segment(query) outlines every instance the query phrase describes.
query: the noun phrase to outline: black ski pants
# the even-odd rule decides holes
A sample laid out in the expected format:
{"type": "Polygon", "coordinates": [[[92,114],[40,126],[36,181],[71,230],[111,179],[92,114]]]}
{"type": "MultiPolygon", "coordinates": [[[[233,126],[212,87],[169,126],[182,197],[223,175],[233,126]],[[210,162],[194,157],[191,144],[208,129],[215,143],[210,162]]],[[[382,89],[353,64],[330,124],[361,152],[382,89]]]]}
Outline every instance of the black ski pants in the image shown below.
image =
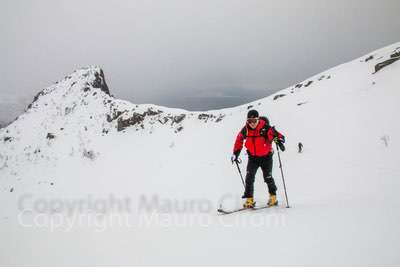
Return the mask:
{"type": "Polygon", "coordinates": [[[258,169],[260,166],[263,173],[264,180],[268,187],[268,190],[271,195],[276,195],[277,188],[274,180],[272,176],[273,157],[273,153],[269,153],[268,155],[261,157],[257,157],[250,155],[247,166],[247,171],[245,181],[246,187],[245,185],[245,190],[244,194],[241,198],[246,198],[253,197],[254,192],[254,188],[255,176],[258,169]]]}

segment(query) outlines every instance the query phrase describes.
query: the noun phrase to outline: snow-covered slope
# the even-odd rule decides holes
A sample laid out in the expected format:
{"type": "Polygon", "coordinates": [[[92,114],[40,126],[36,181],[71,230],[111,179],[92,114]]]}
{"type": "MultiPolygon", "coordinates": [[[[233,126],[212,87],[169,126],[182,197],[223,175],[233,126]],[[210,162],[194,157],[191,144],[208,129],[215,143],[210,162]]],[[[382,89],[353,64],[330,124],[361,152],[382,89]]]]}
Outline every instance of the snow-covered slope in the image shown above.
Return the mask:
{"type": "MultiPolygon", "coordinates": [[[[397,266],[400,262],[399,250],[400,188],[398,159],[400,146],[398,120],[400,93],[400,62],[395,62],[373,74],[375,65],[389,58],[400,47],[397,43],[319,74],[274,95],[239,107],[205,112],[191,112],[152,105],[137,105],[114,98],[110,93],[100,68],[94,67],[78,70],[56,84],[40,92],[24,114],[10,125],[0,130],[0,237],[0,266],[137,266],[178,265],[203,266],[207,265],[338,266],[397,266]],[[292,209],[285,209],[282,183],[276,157],[274,164],[274,176],[278,184],[281,207],[221,217],[215,212],[220,203],[228,208],[240,205],[242,189],[240,178],[229,160],[234,139],[244,122],[245,115],[250,108],[258,108],[287,138],[287,151],[281,154],[292,209]],[[303,142],[304,153],[297,153],[297,142],[303,142]]],[[[256,184],[256,200],[261,203],[267,201],[267,191],[258,172],[256,184]]]]}

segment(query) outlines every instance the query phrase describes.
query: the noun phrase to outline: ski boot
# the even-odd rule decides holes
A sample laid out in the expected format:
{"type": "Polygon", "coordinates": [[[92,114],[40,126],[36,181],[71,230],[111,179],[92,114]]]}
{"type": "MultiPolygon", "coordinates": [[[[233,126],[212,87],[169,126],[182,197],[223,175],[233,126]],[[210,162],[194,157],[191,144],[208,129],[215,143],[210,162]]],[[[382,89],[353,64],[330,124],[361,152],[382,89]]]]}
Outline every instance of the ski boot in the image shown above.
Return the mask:
{"type": "Polygon", "coordinates": [[[270,195],[270,197],[267,204],[269,206],[274,206],[278,205],[278,201],[277,200],[276,195],[270,195]]]}
{"type": "Polygon", "coordinates": [[[245,203],[243,204],[243,208],[253,208],[255,207],[255,203],[253,199],[253,197],[248,197],[250,198],[247,198],[245,203]]]}

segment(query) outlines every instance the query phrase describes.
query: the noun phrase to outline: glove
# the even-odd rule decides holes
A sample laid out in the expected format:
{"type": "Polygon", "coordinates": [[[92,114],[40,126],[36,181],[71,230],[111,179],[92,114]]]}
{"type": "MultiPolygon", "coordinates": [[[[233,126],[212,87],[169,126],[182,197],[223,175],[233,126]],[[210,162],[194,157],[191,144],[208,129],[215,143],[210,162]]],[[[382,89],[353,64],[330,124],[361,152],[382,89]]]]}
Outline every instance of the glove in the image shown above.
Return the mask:
{"type": "Polygon", "coordinates": [[[240,163],[239,154],[240,153],[234,153],[233,155],[232,153],[231,160],[232,164],[235,162],[240,163]]]}
{"type": "Polygon", "coordinates": [[[285,143],[285,139],[282,135],[282,138],[276,137],[274,137],[273,142],[278,143],[283,143],[281,144],[285,143]]]}
{"type": "Polygon", "coordinates": [[[280,150],[283,152],[285,151],[285,147],[283,143],[282,142],[278,142],[277,144],[280,150]]]}
{"type": "Polygon", "coordinates": [[[284,144],[285,140],[286,139],[282,138],[275,137],[273,140],[277,145],[281,151],[285,151],[285,147],[284,144]]]}
{"type": "Polygon", "coordinates": [[[285,141],[285,137],[282,135],[279,136],[278,132],[276,131],[275,127],[272,127],[273,133],[274,139],[273,137],[273,142],[275,142],[281,151],[285,151],[285,147],[284,145],[285,141]]]}

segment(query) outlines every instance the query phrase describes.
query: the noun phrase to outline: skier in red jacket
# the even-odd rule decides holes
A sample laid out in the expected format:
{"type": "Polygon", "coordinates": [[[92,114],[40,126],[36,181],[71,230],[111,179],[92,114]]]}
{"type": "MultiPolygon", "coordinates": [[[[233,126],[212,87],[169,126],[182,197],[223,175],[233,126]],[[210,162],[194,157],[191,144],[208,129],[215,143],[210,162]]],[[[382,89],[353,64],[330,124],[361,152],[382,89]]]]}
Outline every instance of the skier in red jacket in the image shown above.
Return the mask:
{"type": "Polygon", "coordinates": [[[264,117],[259,117],[257,110],[250,110],[247,115],[247,120],[246,124],[238,134],[233,148],[232,163],[239,161],[238,157],[242,149],[244,140],[246,140],[245,145],[249,159],[247,166],[247,171],[245,181],[245,191],[242,198],[246,198],[246,200],[242,207],[249,208],[254,208],[255,203],[253,198],[255,175],[259,167],[261,167],[265,183],[267,183],[268,189],[270,196],[268,202],[268,206],[273,206],[278,204],[276,197],[277,188],[274,180],[272,176],[273,156],[272,142],[276,142],[280,146],[281,150],[284,150],[284,144],[285,140],[284,136],[269,125],[268,119],[264,117]]]}

